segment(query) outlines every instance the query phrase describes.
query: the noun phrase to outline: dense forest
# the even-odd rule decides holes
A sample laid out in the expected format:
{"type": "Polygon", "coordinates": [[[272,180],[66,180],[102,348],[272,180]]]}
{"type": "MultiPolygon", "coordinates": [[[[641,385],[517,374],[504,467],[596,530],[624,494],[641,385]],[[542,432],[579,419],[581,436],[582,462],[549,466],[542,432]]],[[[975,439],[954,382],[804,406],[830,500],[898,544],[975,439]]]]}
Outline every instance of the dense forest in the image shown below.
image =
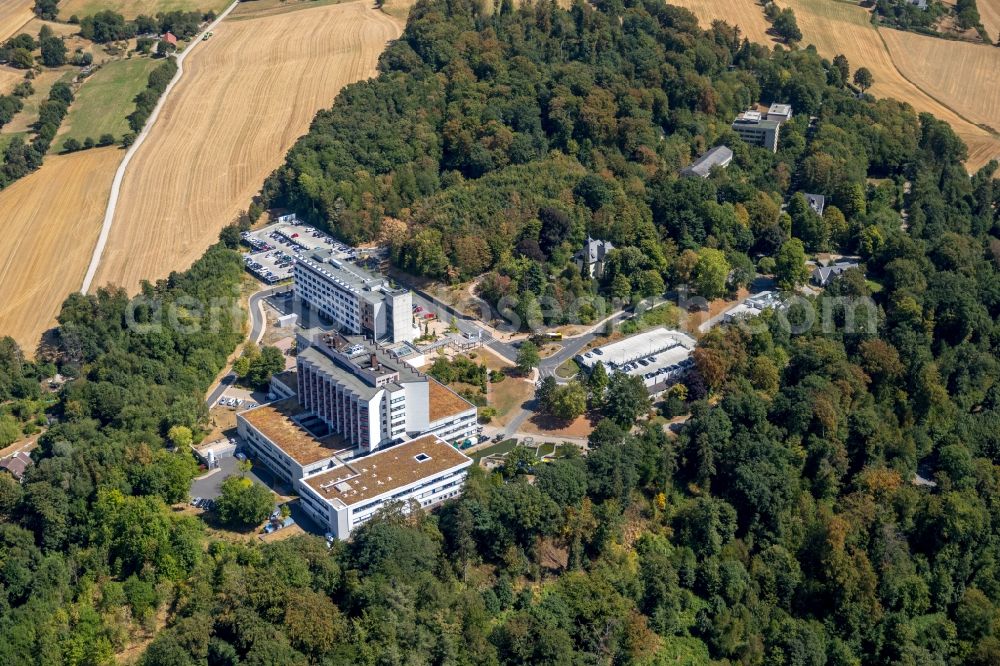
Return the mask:
{"type": "MultiPolygon", "coordinates": [[[[68,299],[60,316],[58,367],[68,377],[24,485],[0,478],[0,664],[107,664],[143,629],[157,633],[140,659],[147,666],[258,664],[670,664],[980,666],[1000,663],[1000,400],[997,317],[1000,312],[1000,195],[993,164],[970,178],[962,166],[966,149],[947,125],[893,101],[857,98],[844,88],[846,63],[825,62],[814,52],[754,47],[723,23],[701,31],[691,13],[656,2],[574,4],[568,11],[547,2],[483,14],[472,0],[423,0],[414,10],[403,38],[384,53],[379,78],[346,88],[266,186],[263,197],[353,240],[384,237],[402,266],[437,277],[462,279],[486,273],[493,288],[538,296],[661,288],[692,278],[706,291],[729,287],[698,275],[699,262],[725,263],[744,281],[766,260],[794,287],[804,250],[839,249],[860,253],[867,273],[848,271],[827,289],[830,296],[871,296],[877,310],[869,325],[850,325],[850,311],[833,307],[828,326],[791,334],[798,310],[714,330],[702,340],[677,413],[691,413],[679,436],[611,409],[592,434],[588,454],[542,464],[518,452],[494,475],[475,471],[463,496],[432,513],[389,511],[328,551],[321,538],[301,537],[265,546],[209,539],[201,523],[173,512],[194,472],[191,456],[171,449],[169,432],[179,426],[204,432],[204,392],[241,337],[242,316],[230,308],[194,309],[190,303],[231,303],[242,275],[239,254],[220,242],[190,269],[129,298],[117,289],[68,299]],[[731,115],[755,102],[790,101],[796,110],[776,155],[741,143],[729,130],[731,115]],[[588,232],[618,245],[602,284],[587,283],[568,259],[588,232]],[[693,157],[719,142],[734,148],[734,164],[704,180],[676,176],[693,157]],[[825,193],[831,201],[820,218],[794,194],[825,193]]],[[[9,341],[0,347],[0,398],[30,400],[50,366],[27,364],[9,341]]]]}
{"type": "MultiPolygon", "coordinates": [[[[390,243],[396,264],[405,270],[448,281],[480,277],[479,294],[494,304],[504,295],[517,295],[521,320],[531,320],[540,298],[561,305],[546,323],[559,324],[574,299],[596,293],[626,299],[661,293],[663,284],[691,283],[710,298],[748,283],[760,259],[771,260],[794,234],[811,250],[866,251],[871,236],[898,224],[897,215],[864,206],[869,176],[900,187],[913,163],[921,159],[921,121],[910,107],[888,100],[857,99],[846,85],[852,71],[846,57],[824,62],[811,49],[770,51],[741,39],[738,30],[720,23],[704,34],[690,13],[661,3],[605,3],[554,12],[546,3],[519,12],[502,3],[493,16],[451,15],[441,2],[418,5],[404,37],[384,52],[378,79],[345,89],[332,109],[321,113],[263,189],[264,203],[290,207],[303,217],[353,242],[377,239],[390,243]],[[758,103],[790,102],[796,115],[783,125],[777,154],[741,142],[729,127],[734,115],[758,103]],[[588,234],[615,243],[599,285],[582,278],[571,260],[588,234]],[[714,144],[730,145],[737,154],[730,168],[708,180],[678,178],[678,171],[714,144]],[[782,213],[781,204],[799,190],[825,195],[830,203],[821,219],[807,207],[782,213]],[[719,283],[698,276],[729,275],[719,283]]],[[[950,148],[960,159],[963,148],[949,134],[950,148]]]]}

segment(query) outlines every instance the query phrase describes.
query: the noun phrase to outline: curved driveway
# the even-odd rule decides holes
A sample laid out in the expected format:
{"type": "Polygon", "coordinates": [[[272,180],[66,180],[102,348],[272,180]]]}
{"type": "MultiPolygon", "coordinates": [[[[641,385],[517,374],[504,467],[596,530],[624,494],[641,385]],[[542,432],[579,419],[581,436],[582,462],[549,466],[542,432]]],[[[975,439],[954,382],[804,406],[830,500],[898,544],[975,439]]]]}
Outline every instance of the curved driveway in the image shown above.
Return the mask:
{"type": "MultiPolygon", "coordinates": [[[[251,323],[251,328],[248,340],[258,344],[263,337],[266,326],[266,315],[263,309],[264,299],[276,293],[286,290],[287,286],[266,288],[251,295],[248,306],[251,323]]],[[[236,375],[230,370],[215,386],[209,393],[206,399],[206,404],[210,407],[214,405],[228,388],[235,382],[236,375]]]]}

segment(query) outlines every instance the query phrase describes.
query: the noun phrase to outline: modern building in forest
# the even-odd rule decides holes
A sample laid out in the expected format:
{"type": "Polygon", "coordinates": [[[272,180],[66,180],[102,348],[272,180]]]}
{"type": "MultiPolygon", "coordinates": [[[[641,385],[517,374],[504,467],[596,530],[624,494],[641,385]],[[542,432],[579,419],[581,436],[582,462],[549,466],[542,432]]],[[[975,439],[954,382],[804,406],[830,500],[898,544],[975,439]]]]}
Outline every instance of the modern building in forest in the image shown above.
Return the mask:
{"type": "Polygon", "coordinates": [[[409,290],[393,287],[386,278],[375,275],[353,264],[336,258],[331,250],[321,249],[305,253],[297,258],[293,269],[295,298],[329,319],[339,330],[350,335],[364,335],[380,341],[397,342],[412,341],[417,333],[413,323],[413,310],[412,295],[409,290]]]}
{"type": "Polygon", "coordinates": [[[284,398],[237,414],[238,431],[253,458],[271,470],[280,480],[294,487],[309,515],[340,539],[391,501],[415,501],[426,508],[459,494],[471,461],[457,448],[478,435],[477,408],[447,387],[398,359],[389,348],[365,339],[312,329],[297,335],[297,368],[282,379],[294,378],[296,393],[288,397],[288,387],[280,393],[284,398]]]}

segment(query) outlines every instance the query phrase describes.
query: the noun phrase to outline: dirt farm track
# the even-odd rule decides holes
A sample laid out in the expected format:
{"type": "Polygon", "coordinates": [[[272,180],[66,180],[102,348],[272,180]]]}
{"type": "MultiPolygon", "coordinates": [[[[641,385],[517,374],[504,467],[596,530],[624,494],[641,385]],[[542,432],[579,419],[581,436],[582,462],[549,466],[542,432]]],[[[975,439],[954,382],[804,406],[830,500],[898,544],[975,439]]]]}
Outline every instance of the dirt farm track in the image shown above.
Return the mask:
{"type": "Polygon", "coordinates": [[[122,152],[116,146],[48,157],[41,169],[17,181],[0,193],[0,211],[4,211],[0,239],[0,333],[14,337],[27,354],[33,354],[42,332],[54,325],[61,304],[69,293],[77,291],[99,231],[114,172],[121,158],[122,152]]]}
{"type": "Polygon", "coordinates": [[[141,279],[154,280],[191,265],[217,237],[219,230],[247,205],[268,174],[281,163],[290,145],[303,134],[317,110],[331,106],[339,90],[346,84],[374,75],[377,59],[387,42],[399,36],[402,23],[374,9],[368,0],[317,6],[278,13],[228,18],[185,61],[185,74],[168,98],[158,120],[126,171],[111,231],[92,288],[113,282],[135,292],[141,279]]]}

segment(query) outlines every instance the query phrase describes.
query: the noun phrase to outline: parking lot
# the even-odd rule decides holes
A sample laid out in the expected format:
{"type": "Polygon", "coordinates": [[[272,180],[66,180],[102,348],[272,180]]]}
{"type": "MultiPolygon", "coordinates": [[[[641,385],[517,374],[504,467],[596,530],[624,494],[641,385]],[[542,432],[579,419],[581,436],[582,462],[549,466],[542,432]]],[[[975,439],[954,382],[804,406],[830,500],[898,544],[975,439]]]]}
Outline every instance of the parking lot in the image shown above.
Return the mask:
{"type": "Polygon", "coordinates": [[[242,411],[256,407],[260,402],[249,392],[245,390],[237,388],[230,388],[219,398],[215,406],[223,408],[228,408],[237,411],[242,411]]]}
{"type": "Polygon", "coordinates": [[[339,260],[352,261],[358,260],[358,254],[355,249],[336,240],[311,226],[299,223],[293,216],[285,216],[278,222],[254,231],[245,231],[241,234],[243,242],[252,249],[243,256],[248,271],[267,284],[274,284],[291,278],[295,259],[303,253],[318,249],[332,249],[339,260]]]}
{"type": "MultiPolygon", "coordinates": [[[[221,494],[222,483],[229,477],[238,472],[238,465],[240,461],[234,456],[225,456],[217,459],[218,466],[217,470],[195,479],[192,483],[189,494],[192,498],[215,499],[221,494]]],[[[258,465],[254,465],[251,471],[247,473],[247,477],[253,481],[271,488],[273,481],[272,477],[266,469],[258,465]]]]}

